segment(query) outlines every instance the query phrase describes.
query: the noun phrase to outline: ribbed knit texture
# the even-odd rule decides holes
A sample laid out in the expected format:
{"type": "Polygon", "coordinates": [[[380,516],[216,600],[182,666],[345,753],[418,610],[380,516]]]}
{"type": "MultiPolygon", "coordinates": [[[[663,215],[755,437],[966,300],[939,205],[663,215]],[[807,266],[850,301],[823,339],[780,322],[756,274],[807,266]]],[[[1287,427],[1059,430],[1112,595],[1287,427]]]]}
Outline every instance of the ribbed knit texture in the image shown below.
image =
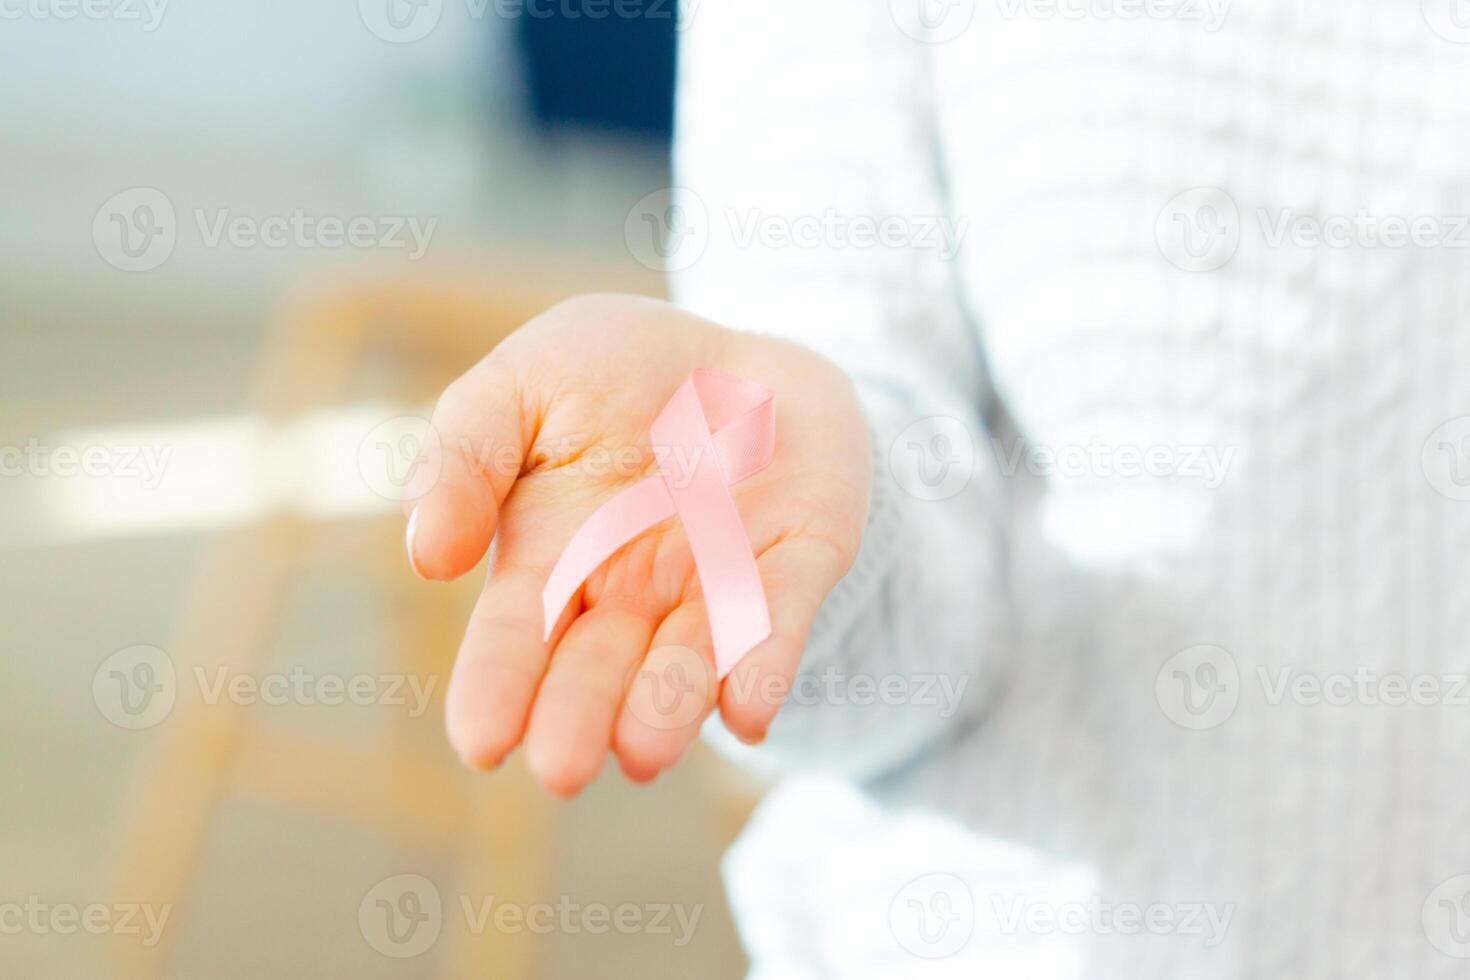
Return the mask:
{"type": "MultiPolygon", "coordinates": [[[[864,795],[789,775],[732,854],[728,875],[757,976],[899,976],[1291,978],[1464,977],[1470,961],[1453,957],[1456,934],[1470,941],[1470,905],[1435,888],[1470,869],[1470,691],[1455,686],[1470,669],[1470,503],[1454,499],[1470,424],[1433,433],[1470,411],[1470,240],[1454,219],[1470,213],[1470,47],[1449,43],[1408,0],[1239,0],[1215,31],[1184,15],[1126,20],[1048,16],[1051,7],[982,0],[967,31],[941,44],[912,40],[878,0],[702,0],[683,39],[677,179],[710,234],[701,259],[676,278],[677,299],[705,317],[796,338],[839,360],[858,380],[876,440],[876,487],[861,559],[824,608],[802,669],[808,676],[967,680],[958,710],[827,697],[787,705],[759,754],[795,770],[834,770],[864,795]],[[999,929],[993,899],[1015,896],[1060,908],[1075,900],[1231,910],[1228,930],[1214,946],[1185,931],[999,929]],[[741,241],[749,219],[820,217],[968,221],[962,249],[741,241]],[[1003,442],[1019,434],[1032,448],[1161,447],[1179,466],[1193,449],[1230,459],[1215,487],[1196,474],[1007,473],[1003,442]],[[944,959],[916,955],[894,924],[907,880],[953,873],[975,902],[968,942],[944,959]],[[1440,247],[1272,245],[1274,221],[1359,215],[1439,219],[1440,247]],[[1237,207],[1238,248],[1223,266],[1193,271],[1174,243],[1170,200],[1196,187],[1237,207]],[[1283,670],[1321,680],[1358,671],[1438,685],[1440,704],[1376,704],[1351,691],[1340,706],[1271,695],[1283,670]],[[931,415],[954,420],[968,436],[956,457],[973,471],[959,494],[921,500],[944,446],[899,434],[931,415]],[[1226,718],[1190,715],[1205,682],[1236,705],[1226,718]]],[[[1221,210],[1181,218],[1199,233],[1221,210]]]]}

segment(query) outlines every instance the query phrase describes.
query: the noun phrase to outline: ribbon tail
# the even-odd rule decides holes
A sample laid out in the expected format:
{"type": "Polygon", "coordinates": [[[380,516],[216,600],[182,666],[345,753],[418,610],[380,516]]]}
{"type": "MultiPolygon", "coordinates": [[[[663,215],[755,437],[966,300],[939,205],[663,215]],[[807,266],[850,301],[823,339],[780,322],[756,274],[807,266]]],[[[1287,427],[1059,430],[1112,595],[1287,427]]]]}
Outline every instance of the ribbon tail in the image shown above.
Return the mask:
{"type": "Polygon", "coordinates": [[[711,629],[718,677],[723,678],[748,651],[771,634],[768,607],[753,550],[726,480],[696,388],[692,380],[682,384],[651,428],[654,444],[667,451],[677,446],[688,452],[693,465],[685,472],[660,462],[663,479],[688,536],[702,588],[711,629]]]}
{"type": "Polygon", "coordinates": [[[662,478],[653,476],[627,488],[595,511],[577,531],[557,561],[543,590],[544,639],[548,640],[567,604],[588,577],[620,548],[652,526],[674,515],[674,505],[662,478]]]}

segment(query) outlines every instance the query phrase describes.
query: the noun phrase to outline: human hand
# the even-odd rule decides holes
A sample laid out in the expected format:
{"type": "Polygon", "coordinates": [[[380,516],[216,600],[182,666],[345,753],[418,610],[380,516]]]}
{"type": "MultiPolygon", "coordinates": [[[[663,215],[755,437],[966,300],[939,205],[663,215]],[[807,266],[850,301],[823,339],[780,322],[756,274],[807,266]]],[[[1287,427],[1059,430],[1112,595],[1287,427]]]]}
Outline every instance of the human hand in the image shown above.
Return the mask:
{"type": "Polygon", "coordinates": [[[523,326],[444,392],[432,416],[443,460],[430,487],[416,488],[408,532],[409,560],[425,578],[449,580],[472,569],[495,541],[487,582],[471,616],[447,692],[446,725],[451,743],[469,766],[492,769],[524,740],[530,769],[548,791],[574,795],[598,774],[611,748],[628,778],[643,783],[677,762],[717,703],[726,726],[747,743],[762,739],[795,673],[816,610],[854,560],[864,524],[870,479],[869,441],[851,384],[833,363],[793,343],[720,327],[652,299],[590,295],[560,304],[523,326]],[[776,393],[776,451],[770,466],[730,488],[755,552],[771,613],[772,635],[746,655],[723,681],[716,681],[709,625],[687,536],[677,518],[665,521],[627,544],[589,578],[546,642],[543,637],[541,593],[551,569],[575,530],[596,508],[623,488],[657,472],[647,433],[651,422],[692,369],[715,368],[764,385],[776,393]]]}

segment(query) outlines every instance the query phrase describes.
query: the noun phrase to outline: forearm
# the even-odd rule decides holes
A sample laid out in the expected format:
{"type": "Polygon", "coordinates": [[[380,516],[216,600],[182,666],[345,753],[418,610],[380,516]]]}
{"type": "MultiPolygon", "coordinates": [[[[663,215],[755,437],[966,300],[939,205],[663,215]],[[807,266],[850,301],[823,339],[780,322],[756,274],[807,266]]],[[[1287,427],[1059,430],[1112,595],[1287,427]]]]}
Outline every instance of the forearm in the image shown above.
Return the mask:
{"type": "Polygon", "coordinates": [[[976,325],[967,314],[955,270],[964,224],[949,206],[932,112],[929,49],[898,31],[887,7],[822,0],[791,5],[767,0],[711,0],[684,38],[675,167],[687,212],[701,217],[708,232],[700,257],[672,279],[676,301],[692,311],[733,328],[778,334],[835,360],[856,383],[874,442],[874,480],[863,543],[855,563],[821,608],[788,700],[767,735],[762,755],[784,763],[818,765],[869,775],[899,763],[973,713],[995,686],[987,681],[1004,652],[1006,495],[980,417],[994,397],[987,380],[976,325]],[[748,233],[767,224],[776,231],[810,228],[832,216],[838,227],[814,240],[748,233]],[[898,229],[901,240],[860,241],[847,232],[864,227],[898,229]],[[921,232],[937,226],[951,230],[943,248],[921,232]],[[911,426],[933,418],[950,419],[932,432],[911,426]],[[964,468],[953,487],[938,467],[964,468]]]}

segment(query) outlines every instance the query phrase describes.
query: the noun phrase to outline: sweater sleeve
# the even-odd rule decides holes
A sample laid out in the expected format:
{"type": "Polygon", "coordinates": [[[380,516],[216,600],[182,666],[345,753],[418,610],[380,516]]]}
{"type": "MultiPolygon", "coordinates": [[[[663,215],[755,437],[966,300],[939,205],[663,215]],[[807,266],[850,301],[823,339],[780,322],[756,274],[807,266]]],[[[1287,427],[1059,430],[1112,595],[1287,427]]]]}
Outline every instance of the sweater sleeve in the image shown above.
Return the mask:
{"type": "Polygon", "coordinates": [[[840,0],[699,0],[682,39],[675,162],[676,192],[698,252],[683,255],[673,281],[675,300],[693,312],[732,326],[785,336],[833,358],[857,384],[874,442],[874,483],[865,536],[855,565],[824,604],[790,696],[757,755],[777,765],[815,767],[871,777],[899,765],[977,711],[989,696],[1006,643],[1005,548],[1007,488],[985,423],[992,401],[978,335],[961,300],[954,263],[967,225],[948,210],[929,101],[927,46],[900,29],[887,2],[840,0]]]}

